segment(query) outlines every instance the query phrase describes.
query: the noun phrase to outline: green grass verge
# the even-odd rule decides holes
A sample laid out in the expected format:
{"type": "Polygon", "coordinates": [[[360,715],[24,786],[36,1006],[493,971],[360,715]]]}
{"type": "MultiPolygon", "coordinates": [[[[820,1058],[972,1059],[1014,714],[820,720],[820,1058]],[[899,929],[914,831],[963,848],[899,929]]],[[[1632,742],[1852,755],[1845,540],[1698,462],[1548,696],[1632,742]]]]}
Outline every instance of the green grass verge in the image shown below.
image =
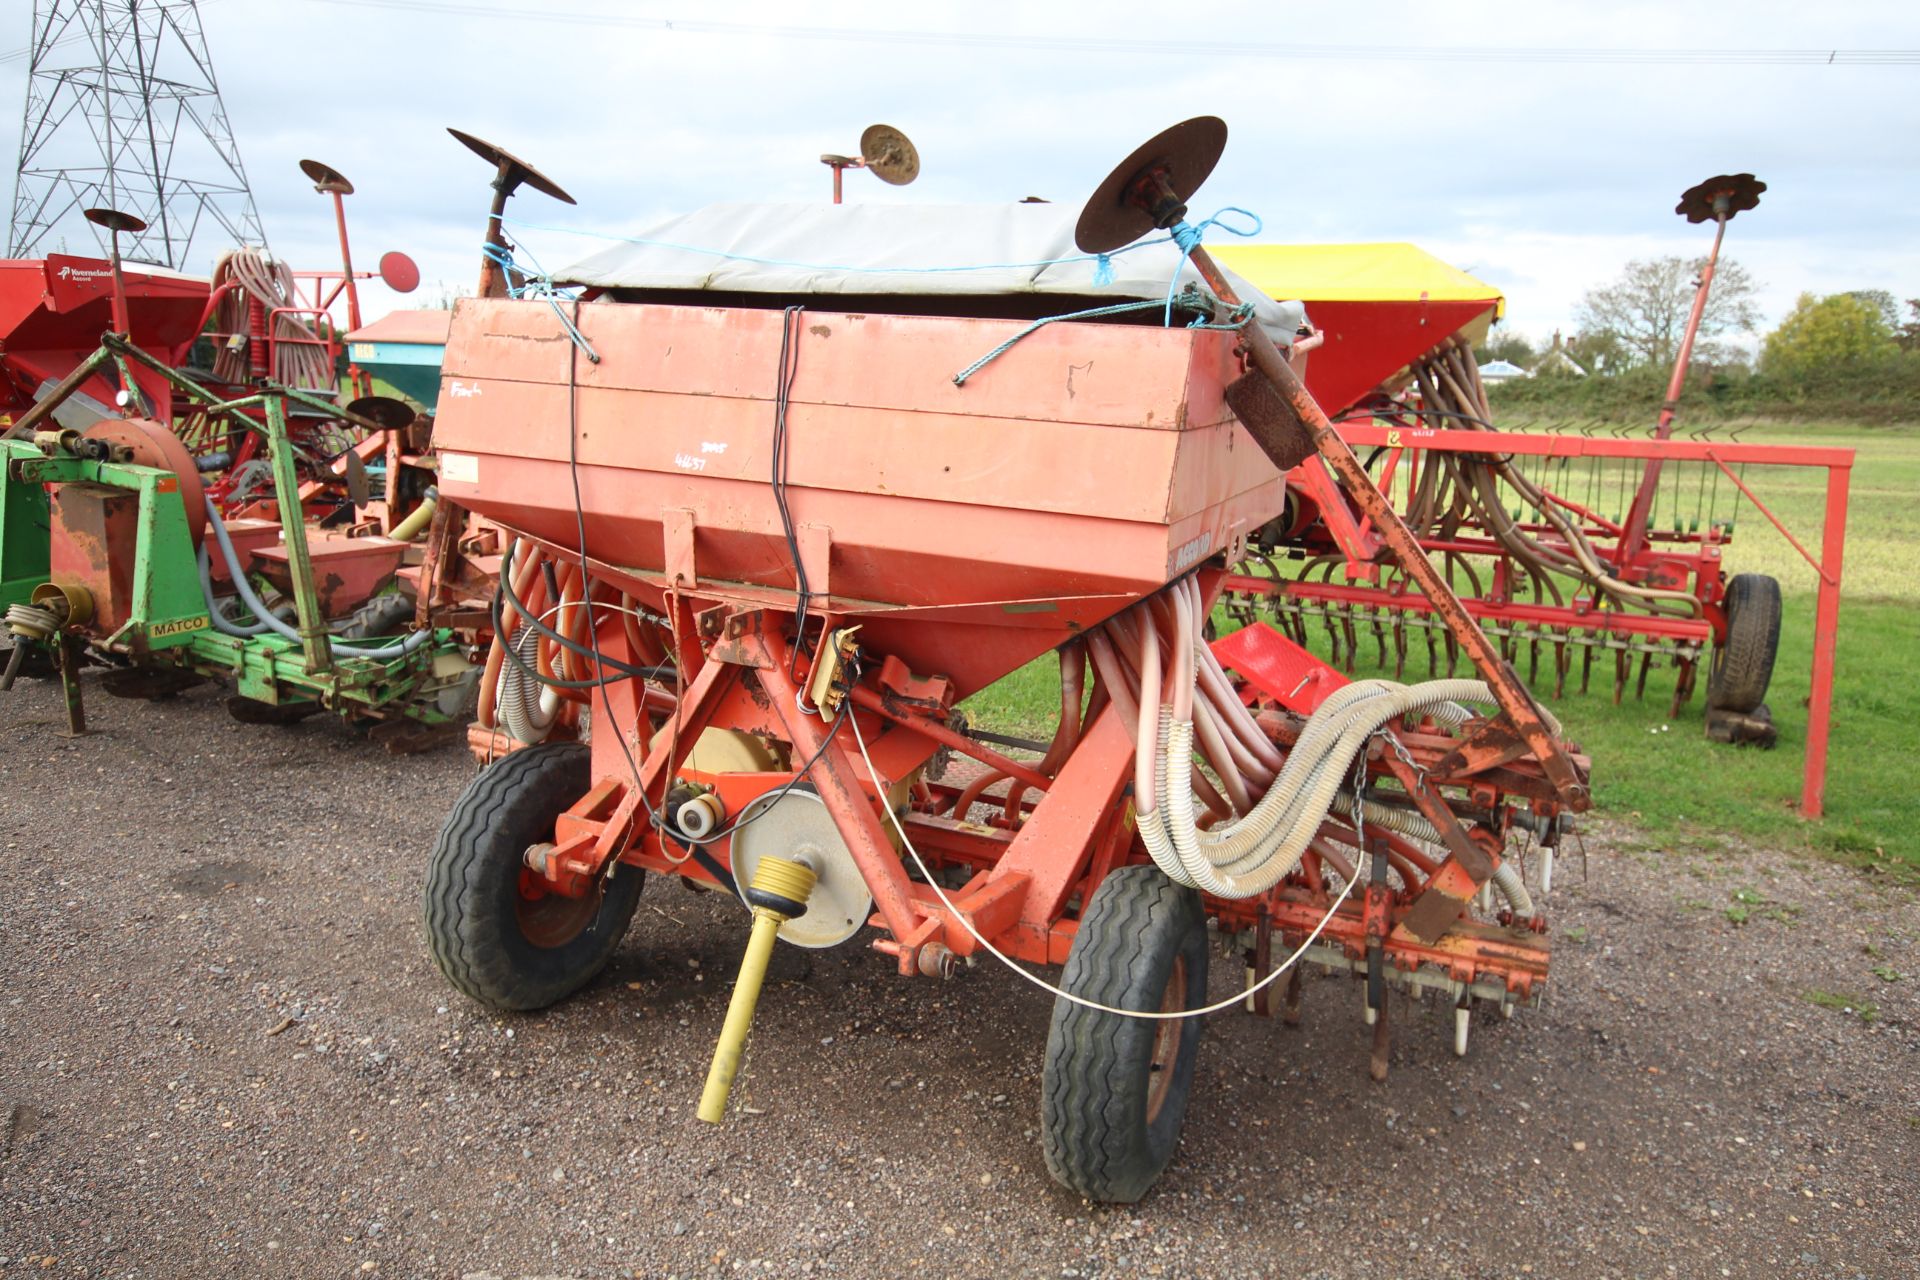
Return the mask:
{"type": "Polygon", "coordinates": [[[1768,751],[1710,743],[1704,738],[1701,695],[1671,723],[1664,718],[1673,683],[1671,674],[1650,677],[1647,698],[1614,706],[1598,672],[1593,693],[1548,704],[1565,720],[1568,734],[1592,757],[1596,805],[1601,814],[1631,821],[1655,841],[1711,848],[1730,837],[1758,840],[1779,848],[1803,848],[1859,863],[1901,863],[1920,870],[1920,787],[1901,778],[1920,747],[1920,647],[1915,644],[1915,605],[1885,600],[1844,604],[1837,649],[1825,819],[1807,822],[1797,812],[1804,762],[1812,641],[1813,598],[1797,593],[1787,597],[1779,654],[1768,698],[1779,732],[1778,746],[1768,751]]]}
{"type": "MultiPolygon", "coordinates": [[[[1783,582],[1785,617],[1769,702],[1779,729],[1779,743],[1771,752],[1711,743],[1704,737],[1704,672],[1694,699],[1675,721],[1665,719],[1674,681],[1671,668],[1651,674],[1645,698],[1611,705],[1611,661],[1596,660],[1591,693],[1577,694],[1578,664],[1567,697],[1548,703],[1566,723],[1568,734],[1592,757],[1596,808],[1601,815],[1630,822],[1658,846],[1709,849],[1749,841],[1920,875],[1920,581],[1911,566],[1920,535],[1920,430],[1827,424],[1758,427],[1742,433],[1742,442],[1834,445],[1855,449],[1824,820],[1806,821],[1797,814],[1805,752],[1816,574],[1757,511],[1742,505],[1725,561],[1729,572],[1768,572],[1783,582]]],[[[1059,706],[1056,663],[1049,655],[968,700],[977,723],[1044,739],[1051,732],[1059,706]]],[[[1825,471],[1751,467],[1744,478],[1809,549],[1818,554],[1825,471]]],[[[1409,679],[1425,676],[1424,645],[1416,641],[1408,671],[1409,679]]],[[[1370,674],[1371,641],[1363,641],[1359,674],[1370,674]]],[[[1314,637],[1316,651],[1325,657],[1324,634],[1314,637]]]]}

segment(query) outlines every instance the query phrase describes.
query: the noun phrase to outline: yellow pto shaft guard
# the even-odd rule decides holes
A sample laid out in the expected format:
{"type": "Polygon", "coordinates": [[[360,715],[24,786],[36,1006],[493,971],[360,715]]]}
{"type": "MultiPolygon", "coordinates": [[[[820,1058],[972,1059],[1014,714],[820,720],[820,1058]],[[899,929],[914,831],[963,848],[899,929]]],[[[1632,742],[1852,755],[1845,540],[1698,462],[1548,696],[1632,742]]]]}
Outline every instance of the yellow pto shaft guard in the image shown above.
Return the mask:
{"type": "Polygon", "coordinates": [[[746,896],[753,913],[752,929],[698,1108],[699,1119],[711,1123],[722,1122],[778,931],[787,920],[802,915],[817,878],[815,870],[804,862],[769,856],[760,861],[746,896]]]}

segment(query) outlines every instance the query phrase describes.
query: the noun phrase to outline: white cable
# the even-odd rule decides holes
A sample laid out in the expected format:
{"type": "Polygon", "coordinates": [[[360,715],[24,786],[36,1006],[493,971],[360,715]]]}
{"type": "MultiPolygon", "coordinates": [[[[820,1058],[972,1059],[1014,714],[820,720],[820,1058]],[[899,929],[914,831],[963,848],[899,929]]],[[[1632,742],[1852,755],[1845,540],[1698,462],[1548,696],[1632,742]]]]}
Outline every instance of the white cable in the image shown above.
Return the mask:
{"type": "Polygon", "coordinates": [[[1022,979],[1070,1003],[1104,1013],[1145,1020],[1176,1020],[1203,1016],[1241,1004],[1272,983],[1296,964],[1329,924],[1358,881],[1358,875],[1350,879],[1304,942],[1265,978],[1232,997],[1198,1009],[1175,1011],[1138,1011],[1115,1008],[1071,994],[1024,969],[980,934],[942,889],[912,843],[898,816],[884,798],[888,789],[871,760],[855,714],[847,717],[862,757],[882,799],[882,805],[908,853],[941,903],[978,943],[1022,979]]]}

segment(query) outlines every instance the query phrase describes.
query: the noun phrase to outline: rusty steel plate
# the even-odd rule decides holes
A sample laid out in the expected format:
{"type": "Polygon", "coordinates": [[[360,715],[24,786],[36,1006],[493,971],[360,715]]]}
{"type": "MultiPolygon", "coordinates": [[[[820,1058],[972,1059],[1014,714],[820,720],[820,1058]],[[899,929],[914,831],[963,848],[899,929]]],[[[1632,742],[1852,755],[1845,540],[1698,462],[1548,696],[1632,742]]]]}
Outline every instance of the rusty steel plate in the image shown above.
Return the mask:
{"type": "Polygon", "coordinates": [[[476,154],[501,170],[501,178],[509,192],[524,183],[554,198],[571,205],[578,203],[562,188],[531,165],[496,145],[457,129],[449,127],[447,132],[476,154]]]}
{"type": "Polygon", "coordinates": [[[338,171],[318,160],[304,159],[298,162],[301,170],[315,185],[317,191],[345,195],[353,194],[354,188],[350,181],[338,171]]]}
{"type": "Polygon", "coordinates": [[[147,223],[133,215],[112,208],[92,208],[84,211],[83,216],[90,222],[114,232],[126,232],[134,233],[146,230],[147,223]]]}
{"type": "Polygon", "coordinates": [[[866,168],[882,181],[892,185],[907,185],[919,175],[920,163],[916,148],[901,130],[885,124],[873,124],[863,131],[860,141],[860,152],[866,168]]]}
{"type": "Polygon", "coordinates": [[[1693,225],[1713,220],[1715,216],[1714,203],[1716,198],[1723,195],[1727,197],[1726,219],[1730,219],[1738,213],[1756,208],[1767,185],[1750,173],[1719,175],[1708,179],[1686,191],[1675,208],[1675,213],[1685,217],[1693,225]]]}
{"type": "Polygon", "coordinates": [[[1202,115],[1169,128],[1135,150],[1111,172],[1087,202],[1075,227],[1075,242],[1083,253],[1105,253],[1126,246],[1161,225],[1152,212],[1134,199],[1131,190],[1138,179],[1156,168],[1163,170],[1169,187],[1182,206],[1201,186],[1217,164],[1226,146],[1228,127],[1220,118],[1202,115]]]}
{"type": "Polygon", "coordinates": [[[410,293],[420,284],[420,273],[417,264],[405,253],[391,250],[380,258],[378,273],[380,278],[387,287],[399,293],[410,293]]]}
{"type": "Polygon", "coordinates": [[[83,439],[100,440],[129,450],[128,462],[171,472],[176,476],[192,545],[197,549],[201,544],[207,519],[203,484],[194,458],[179,439],[163,425],[154,420],[134,418],[101,421],[83,431],[83,439]]]}

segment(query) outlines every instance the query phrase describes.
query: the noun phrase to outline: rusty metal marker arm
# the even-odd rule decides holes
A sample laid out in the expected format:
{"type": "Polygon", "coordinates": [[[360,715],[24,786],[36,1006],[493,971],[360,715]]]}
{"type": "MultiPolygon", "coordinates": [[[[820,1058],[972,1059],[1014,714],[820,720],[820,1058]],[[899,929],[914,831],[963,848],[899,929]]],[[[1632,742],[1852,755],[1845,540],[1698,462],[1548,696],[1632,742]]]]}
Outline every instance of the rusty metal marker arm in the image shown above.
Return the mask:
{"type": "MultiPolygon", "coordinates": [[[[1242,329],[1246,356],[1291,408],[1308,439],[1282,425],[1249,431],[1276,467],[1285,472],[1303,460],[1309,441],[1379,534],[1396,563],[1418,585],[1485,678],[1503,712],[1526,741],[1569,808],[1583,812],[1591,802],[1586,778],[1549,728],[1527,690],[1468,613],[1441,572],[1424,555],[1414,534],[1379,490],[1270,338],[1254,323],[1242,329]]],[[[1153,229],[1169,230],[1222,303],[1236,308],[1241,300],[1185,220],[1187,201],[1212,170],[1226,144],[1226,124],[1214,117],[1199,117],[1162,132],[1123,161],[1088,201],[1075,231],[1078,248],[1087,253],[1112,252],[1153,229]]]]}

